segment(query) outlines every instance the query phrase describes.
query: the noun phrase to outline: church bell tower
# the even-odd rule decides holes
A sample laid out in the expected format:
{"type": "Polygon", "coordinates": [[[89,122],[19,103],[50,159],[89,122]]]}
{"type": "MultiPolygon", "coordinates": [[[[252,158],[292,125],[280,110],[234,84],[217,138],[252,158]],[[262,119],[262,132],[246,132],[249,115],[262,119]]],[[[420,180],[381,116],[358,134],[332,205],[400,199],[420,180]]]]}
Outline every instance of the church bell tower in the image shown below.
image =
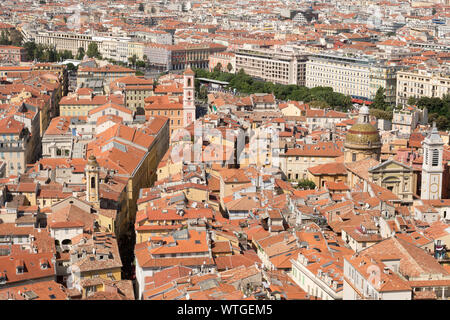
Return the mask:
{"type": "Polygon", "coordinates": [[[91,155],[88,160],[87,164],[85,168],[86,178],[86,200],[94,205],[94,207],[98,208],[100,207],[99,186],[99,170],[100,168],[98,164],[94,155],[91,155]]]}
{"type": "Polygon", "coordinates": [[[194,82],[195,74],[192,69],[188,67],[183,74],[184,79],[183,88],[183,126],[185,127],[192,123],[195,119],[196,114],[195,101],[195,87],[194,82]]]}
{"type": "Polygon", "coordinates": [[[428,135],[422,143],[423,149],[423,162],[422,167],[421,190],[421,199],[426,200],[436,200],[441,199],[442,191],[443,163],[443,146],[444,144],[434,123],[433,122],[433,127],[428,135]]]}

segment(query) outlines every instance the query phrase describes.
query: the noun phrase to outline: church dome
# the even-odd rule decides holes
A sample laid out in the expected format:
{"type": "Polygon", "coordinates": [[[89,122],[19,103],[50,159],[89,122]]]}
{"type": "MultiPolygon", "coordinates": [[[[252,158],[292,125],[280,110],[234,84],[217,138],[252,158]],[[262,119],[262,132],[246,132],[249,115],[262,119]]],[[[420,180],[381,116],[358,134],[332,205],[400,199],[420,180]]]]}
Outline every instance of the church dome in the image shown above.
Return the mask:
{"type": "Polygon", "coordinates": [[[378,131],[374,126],[369,123],[356,123],[349,129],[346,135],[345,143],[347,144],[368,145],[377,145],[381,144],[380,137],[378,131]]]}

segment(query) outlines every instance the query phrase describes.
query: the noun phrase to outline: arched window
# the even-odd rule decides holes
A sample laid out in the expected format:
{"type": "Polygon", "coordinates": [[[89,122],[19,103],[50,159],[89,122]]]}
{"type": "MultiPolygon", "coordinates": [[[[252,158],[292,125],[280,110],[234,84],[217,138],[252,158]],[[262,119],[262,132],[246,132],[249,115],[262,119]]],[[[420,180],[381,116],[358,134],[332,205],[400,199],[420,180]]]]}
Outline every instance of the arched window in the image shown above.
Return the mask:
{"type": "Polygon", "coordinates": [[[191,87],[191,78],[188,78],[187,82],[187,86],[190,87],[191,87]]]}
{"type": "Polygon", "coordinates": [[[95,188],[96,187],[95,178],[96,177],[91,177],[91,188],[95,188]]]}

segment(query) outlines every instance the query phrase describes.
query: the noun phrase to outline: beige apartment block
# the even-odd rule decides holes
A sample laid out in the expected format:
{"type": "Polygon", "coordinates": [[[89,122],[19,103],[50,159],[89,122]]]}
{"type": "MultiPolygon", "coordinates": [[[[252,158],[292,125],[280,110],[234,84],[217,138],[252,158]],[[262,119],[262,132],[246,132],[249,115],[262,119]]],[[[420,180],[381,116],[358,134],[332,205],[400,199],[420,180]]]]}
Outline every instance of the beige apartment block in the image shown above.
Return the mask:
{"type": "Polygon", "coordinates": [[[445,95],[450,93],[450,74],[435,72],[435,73],[423,70],[418,70],[408,71],[404,71],[399,71],[397,75],[397,99],[396,101],[397,105],[402,104],[407,104],[408,98],[413,97],[417,98],[426,97],[436,97],[441,98],[445,95]]]}
{"type": "Polygon", "coordinates": [[[279,50],[253,49],[240,49],[235,52],[236,68],[236,72],[242,69],[251,76],[262,80],[280,84],[288,85],[292,84],[301,86],[305,85],[305,71],[307,56],[300,53],[277,51],[279,50]]]}
{"type": "Polygon", "coordinates": [[[80,47],[84,49],[86,52],[90,43],[95,42],[91,35],[71,33],[69,32],[58,32],[47,31],[43,32],[38,32],[35,37],[35,42],[38,44],[50,45],[55,47],[57,51],[62,51],[66,50],[71,51],[73,55],[76,55],[80,47]]]}
{"type": "Polygon", "coordinates": [[[396,77],[395,68],[376,63],[375,61],[368,58],[362,58],[324,54],[311,55],[306,64],[306,77],[305,82],[306,87],[310,88],[322,86],[325,87],[332,87],[334,91],[342,94],[349,95],[353,98],[373,100],[379,87],[385,88],[386,101],[390,102],[395,102],[395,95],[396,77]]]}

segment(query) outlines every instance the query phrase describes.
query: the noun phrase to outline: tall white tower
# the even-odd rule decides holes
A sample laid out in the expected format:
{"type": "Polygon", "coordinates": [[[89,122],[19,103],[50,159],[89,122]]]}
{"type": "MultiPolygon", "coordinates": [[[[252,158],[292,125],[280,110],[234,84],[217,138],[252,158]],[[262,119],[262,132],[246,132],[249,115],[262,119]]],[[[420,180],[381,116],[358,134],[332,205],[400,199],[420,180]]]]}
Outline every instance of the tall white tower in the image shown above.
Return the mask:
{"type": "Polygon", "coordinates": [[[99,172],[100,168],[95,156],[92,153],[88,160],[85,168],[86,178],[86,200],[94,205],[94,207],[98,208],[100,207],[99,186],[99,172]]]}
{"type": "Polygon", "coordinates": [[[183,74],[184,78],[183,93],[183,126],[186,127],[195,120],[196,111],[195,106],[195,96],[194,98],[195,89],[194,80],[195,74],[189,66],[183,74]]]}
{"type": "Polygon", "coordinates": [[[422,143],[423,149],[423,163],[422,168],[421,191],[421,199],[426,200],[440,199],[442,194],[442,187],[443,167],[442,163],[443,159],[443,146],[444,144],[434,123],[431,131],[422,143]]]}

